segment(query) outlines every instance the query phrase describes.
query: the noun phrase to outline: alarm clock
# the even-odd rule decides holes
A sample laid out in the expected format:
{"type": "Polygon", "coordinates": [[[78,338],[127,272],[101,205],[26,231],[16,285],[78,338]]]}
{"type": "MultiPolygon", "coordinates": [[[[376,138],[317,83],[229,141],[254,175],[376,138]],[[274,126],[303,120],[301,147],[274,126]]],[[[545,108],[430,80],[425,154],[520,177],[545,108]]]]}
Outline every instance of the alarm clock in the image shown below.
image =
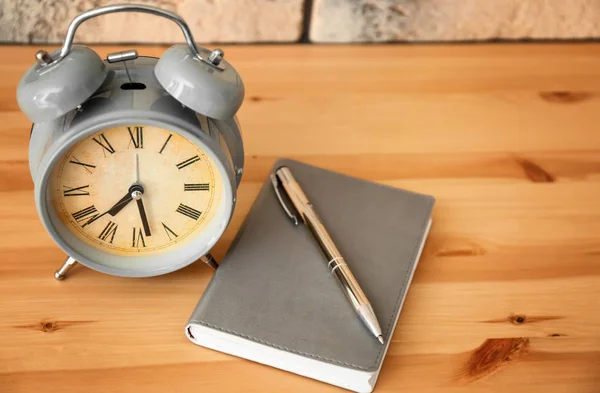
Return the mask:
{"type": "Polygon", "coordinates": [[[225,231],[233,213],[244,164],[243,144],[236,116],[244,98],[244,86],[236,70],[226,61],[222,49],[208,50],[197,46],[189,28],[183,19],[174,13],[144,5],[112,5],[85,12],[70,22],[62,49],[49,53],[38,50],[35,64],[24,74],[18,86],[17,97],[20,108],[33,123],[29,151],[30,171],[33,179],[36,208],[44,226],[55,242],[68,256],[54,277],[61,280],[77,262],[106,274],[129,277],[143,277],[161,275],[184,267],[200,259],[216,269],[216,264],[210,255],[210,249],[225,231]],[[182,30],[186,43],[168,48],[160,58],[139,56],[136,49],[110,54],[104,59],[87,46],[72,45],[75,32],[82,23],[97,16],[117,12],[142,12],[164,17],[176,23],[182,30]]]}

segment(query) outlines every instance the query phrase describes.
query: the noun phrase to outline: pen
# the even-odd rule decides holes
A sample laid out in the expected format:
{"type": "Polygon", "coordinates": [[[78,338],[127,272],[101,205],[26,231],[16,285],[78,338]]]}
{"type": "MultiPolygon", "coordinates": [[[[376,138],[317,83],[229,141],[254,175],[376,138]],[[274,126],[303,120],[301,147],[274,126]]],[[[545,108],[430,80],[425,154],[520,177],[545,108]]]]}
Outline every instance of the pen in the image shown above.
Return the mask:
{"type": "Polygon", "coordinates": [[[371,305],[327,231],[313,207],[288,168],[283,166],[270,175],[277,197],[283,208],[296,226],[300,223],[299,219],[285,203],[277,185],[281,184],[285,193],[291,202],[301,221],[308,226],[311,232],[328,260],[328,267],[341,285],[347,298],[366,326],[380,342],[384,343],[381,328],[371,305]]]}

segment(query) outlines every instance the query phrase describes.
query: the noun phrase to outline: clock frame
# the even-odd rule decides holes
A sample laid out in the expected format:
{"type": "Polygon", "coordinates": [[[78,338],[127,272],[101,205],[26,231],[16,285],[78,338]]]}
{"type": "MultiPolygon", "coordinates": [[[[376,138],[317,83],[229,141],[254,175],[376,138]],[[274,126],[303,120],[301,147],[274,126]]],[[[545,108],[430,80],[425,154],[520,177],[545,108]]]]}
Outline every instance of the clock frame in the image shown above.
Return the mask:
{"type": "Polygon", "coordinates": [[[156,79],[153,72],[158,59],[145,57],[128,60],[126,69],[123,62],[106,63],[108,75],[104,83],[90,98],[75,109],[53,120],[33,124],[30,145],[30,168],[34,183],[34,191],[37,210],[46,229],[60,248],[69,256],[62,269],[55,274],[55,278],[62,278],[75,261],[93,269],[113,275],[129,277],[143,277],[164,274],[180,269],[199,259],[210,259],[210,249],[223,233],[229,223],[236,201],[236,191],[242,176],[244,161],[243,147],[239,125],[234,116],[224,119],[215,119],[202,115],[183,105],[167,92],[156,79]],[[78,239],[67,227],[52,205],[50,178],[55,167],[76,144],[103,130],[119,127],[125,127],[134,124],[164,129],[181,136],[200,148],[210,159],[215,171],[222,180],[221,200],[215,211],[215,216],[206,226],[204,230],[177,249],[156,255],[119,255],[103,252],[78,239]]]}

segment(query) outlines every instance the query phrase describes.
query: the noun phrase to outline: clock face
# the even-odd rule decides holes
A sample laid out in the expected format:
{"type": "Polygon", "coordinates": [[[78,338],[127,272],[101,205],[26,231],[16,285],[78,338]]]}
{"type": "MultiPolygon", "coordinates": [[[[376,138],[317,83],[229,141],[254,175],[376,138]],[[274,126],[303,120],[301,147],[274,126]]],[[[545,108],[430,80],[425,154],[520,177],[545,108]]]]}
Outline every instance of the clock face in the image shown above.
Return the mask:
{"type": "Polygon", "coordinates": [[[53,170],[50,182],[51,203],[64,224],[79,239],[97,249],[117,255],[149,255],[163,253],[180,247],[200,233],[214,217],[223,194],[223,180],[213,160],[198,146],[177,133],[151,126],[133,125],[107,129],[92,135],[78,142],[62,157],[53,170]]]}

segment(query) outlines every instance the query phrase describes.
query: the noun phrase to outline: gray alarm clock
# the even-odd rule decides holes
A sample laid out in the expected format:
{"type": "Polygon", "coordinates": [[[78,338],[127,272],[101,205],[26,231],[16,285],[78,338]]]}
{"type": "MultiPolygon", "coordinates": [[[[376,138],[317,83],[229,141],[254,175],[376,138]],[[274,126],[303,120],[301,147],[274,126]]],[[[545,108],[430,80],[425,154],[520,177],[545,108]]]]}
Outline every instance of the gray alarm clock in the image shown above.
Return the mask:
{"type": "Polygon", "coordinates": [[[113,5],[84,12],[71,22],[62,48],[50,54],[40,50],[36,55],[37,63],[28,70],[19,83],[17,96],[20,107],[33,123],[29,152],[30,169],[34,184],[36,206],[44,226],[58,245],[69,256],[54,277],[61,280],[70,268],[78,262],[90,268],[113,275],[132,277],[154,276],[177,270],[199,259],[216,268],[209,251],[225,230],[231,218],[244,165],[243,144],[235,115],[244,100],[244,85],[233,67],[223,59],[223,52],[218,49],[211,51],[197,47],[188,26],[178,15],[152,7],[137,5],[113,5]],[[150,13],[170,19],[180,26],[187,44],[170,47],[159,59],[139,56],[135,50],[109,54],[104,61],[89,47],[72,45],[76,29],[82,22],[99,15],[126,11],[150,13]]]}

